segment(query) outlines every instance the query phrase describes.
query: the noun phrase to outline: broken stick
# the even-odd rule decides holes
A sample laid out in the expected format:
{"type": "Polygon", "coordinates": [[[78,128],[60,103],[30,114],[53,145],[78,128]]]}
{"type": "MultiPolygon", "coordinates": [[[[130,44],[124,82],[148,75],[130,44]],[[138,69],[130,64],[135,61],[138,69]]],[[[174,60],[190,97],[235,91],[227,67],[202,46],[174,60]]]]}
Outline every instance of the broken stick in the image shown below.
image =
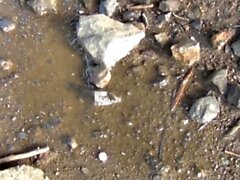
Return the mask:
{"type": "Polygon", "coordinates": [[[0,164],[6,163],[19,160],[28,158],[33,157],[37,155],[43,154],[48,152],[50,149],[49,147],[45,147],[43,148],[39,148],[32,151],[18,154],[6,156],[6,157],[0,159],[0,164]]]}
{"type": "Polygon", "coordinates": [[[225,153],[236,157],[240,158],[240,154],[235,153],[230,151],[225,150],[225,153]]]}
{"type": "Polygon", "coordinates": [[[172,104],[171,111],[174,111],[177,106],[182,99],[185,92],[188,86],[189,82],[192,77],[194,73],[193,72],[193,68],[191,68],[184,78],[180,86],[180,87],[177,92],[176,95],[172,104]]]}
{"type": "Polygon", "coordinates": [[[153,8],[155,6],[152,4],[147,4],[145,5],[133,5],[135,6],[130,5],[126,7],[128,10],[136,10],[149,9],[153,8]]]}

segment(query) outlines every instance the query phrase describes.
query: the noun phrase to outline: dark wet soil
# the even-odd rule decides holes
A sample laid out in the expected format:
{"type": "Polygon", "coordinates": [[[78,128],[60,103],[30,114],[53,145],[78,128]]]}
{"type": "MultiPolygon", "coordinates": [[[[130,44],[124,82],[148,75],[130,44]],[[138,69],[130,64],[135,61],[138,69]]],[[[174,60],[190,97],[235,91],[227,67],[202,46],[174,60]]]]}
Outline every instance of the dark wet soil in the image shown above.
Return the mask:
{"type": "MultiPolygon", "coordinates": [[[[240,112],[236,108],[229,105],[225,98],[214,92],[221,102],[221,113],[216,119],[203,128],[187,116],[187,112],[194,99],[205,95],[213,88],[205,85],[205,79],[211,70],[229,67],[229,82],[239,82],[238,60],[233,54],[215,50],[211,47],[210,38],[214,33],[237,24],[239,17],[239,0],[210,1],[206,0],[200,1],[182,0],[181,8],[177,14],[182,17],[190,19],[203,19],[205,25],[201,32],[191,29],[186,31],[186,23],[178,19],[173,20],[165,30],[176,34],[172,43],[186,36],[194,36],[201,44],[201,60],[196,67],[194,79],[189,88],[184,99],[174,113],[170,111],[172,95],[181,79],[175,78],[186,73],[189,68],[177,62],[172,58],[168,47],[162,49],[155,41],[153,37],[155,30],[153,26],[155,14],[160,12],[151,9],[146,11],[151,26],[147,30],[147,36],[136,49],[113,69],[111,82],[106,89],[123,98],[122,103],[107,107],[94,107],[90,93],[91,89],[86,86],[83,74],[84,66],[82,49],[74,44],[75,33],[74,24],[77,17],[78,1],[61,1],[59,14],[39,17],[28,8],[20,6],[16,0],[0,1],[0,15],[12,18],[17,26],[15,30],[9,33],[0,32],[0,56],[4,59],[11,59],[16,66],[14,72],[4,73],[0,78],[0,140],[1,156],[24,151],[33,147],[49,145],[52,153],[47,156],[45,160],[40,160],[34,164],[44,170],[50,179],[151,179],[158,176],[162,179],[238,179],[240,175],[240,158],[225,153],[225,149],[240,154],[239,132],[233,136],[229,136],[229,132],[239,122],[240,112]],[[152,84],[158,77],[157,69],[160,65],[168,68],[171,75],[170,83],[164,88],[157,87],[152,84]],[[64,142],[66,136],[74,137],[79,146],[72,152],[64,142]],[[98,160],[97,155],[101,151],[107,152],[108,157],[107,163],[103,163],[98,160]]],[[[122,18],[117,14],[116,19],[122,18]]]]}

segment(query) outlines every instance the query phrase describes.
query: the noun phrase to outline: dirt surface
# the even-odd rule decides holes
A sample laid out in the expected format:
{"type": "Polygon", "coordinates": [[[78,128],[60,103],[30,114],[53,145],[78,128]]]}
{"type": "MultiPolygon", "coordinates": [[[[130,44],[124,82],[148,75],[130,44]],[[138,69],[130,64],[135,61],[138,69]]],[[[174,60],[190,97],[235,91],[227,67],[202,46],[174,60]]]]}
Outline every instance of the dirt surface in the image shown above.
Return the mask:
{"type": "MultiPolygon", "coordinates": [[[[229,82],[240,82],[238,60],[231,52],[227,53],[213,49],[210,43],[210,39],[213,34],[227,28],[237,25],[239,17],[239,0],[203,0],[199,1],[183,0],[179,11],[175,13],[183,19],[174,17],[165,28],[161,30],[155,28],[157,14],[162,14],[157,8],[158,1],[155,1],[153,9],[143,10],[150,21],[146,37],[136,49],[113,69],[111,82],[106,89],[123,98],[122,103],[107,107],[95,107],[89,94],[92,89],[87,87],[83,74],[84,69],[83,52],[75,43],[75,26],[81,1],[60,1],[58,14],[54,15],[38,16],[27,7],[21,6],[17,0],[2,0],[0,4],[0,15],[11,18],[16,24],[16,29],[8,33],[0,32],[0,56],[4,59],[10,59],[16,67],[13,71],[6,72],[1,69],[0,86],[0,140],[1,156],[24,151],[37,146],[50,146],[52,152],[43,160],[30,164],[40,167],[50,179],[66,180],[89,179],[152,179],[156,178],[167,179],[240,179],[240,158],[226,153],[225,150],[240,153],[239,131],[232,136],[228,134],[235,125],[239,123],[240,111],[226,102],[226,98],[217,93],[204,82],[211,70],[229,68],[229,82]],[[201,60],[196,67],[194,79],[189,88],[184,99],[175,112],[171,112],[172,93],[176,90],[177,85],[189,68],[175,61],[172,57],[169,48],[171,44],[163,48],[156,43],[153,36],[158,31],[166,31],[174,35],[171,43],[177,42],[186,37],[194,36],[201,44],[201,60]],[[207,94],[214,94],[221,103],[221,112],[216,119],[202,128],[199,124],[188,118],[187,113],[194,100],[207,94]],[[158,66],[167,68],[171,76],[169,85],[161,89],[152,85],[158,76],[157,70],[158,66]],[[74,137],[79,145],[72,152],[63,140],[68,136],[74,137]],[[190,21],[198,18],[204,21],[202,30],[198,31],[190,27],[190,21]],[[100,151],[107,152],[108,160],[104,163],[100,161],[97,156],[100,151]]],[[[121,20],[121,11],[114,18],[121,20]]],[[[121,1],[121,8],[125,3],[129,1],[121,1]]]]}

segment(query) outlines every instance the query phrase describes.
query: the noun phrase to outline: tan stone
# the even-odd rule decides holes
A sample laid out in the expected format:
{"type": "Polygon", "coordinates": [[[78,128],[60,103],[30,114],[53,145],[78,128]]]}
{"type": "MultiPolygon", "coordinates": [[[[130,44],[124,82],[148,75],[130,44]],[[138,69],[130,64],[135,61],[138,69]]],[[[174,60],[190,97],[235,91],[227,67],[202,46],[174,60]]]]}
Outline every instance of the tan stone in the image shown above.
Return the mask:
{"type": "Polygon", "coordinates": [[[88,79],[89,84],[90,83],[93,83],[96,87],[101,88],[103,88],[107,86],[111,79],[111,74],[109,70],[104,66],[103,65],[99,65],[97,66],[91,66],[86,69],[85,73],[88,79]]]}
{"type": "Polygon", "coordinates": [[[172,54],[175,59],[184,63],[190,66],[194,64],[196,62],[200,60],[200,43],[197,42],[191,39],[190,39],[186,41],[182,41],[176,44],[171,47],[172,54]]]}
{"type": "Polygon", "coordinates": [[[216,34],[212,37],[212,46],[217,49],[219,50],[223,49],[224,46],[232,39],[236,32],[234,29],[230,29],[223,31],[216,34]]]}

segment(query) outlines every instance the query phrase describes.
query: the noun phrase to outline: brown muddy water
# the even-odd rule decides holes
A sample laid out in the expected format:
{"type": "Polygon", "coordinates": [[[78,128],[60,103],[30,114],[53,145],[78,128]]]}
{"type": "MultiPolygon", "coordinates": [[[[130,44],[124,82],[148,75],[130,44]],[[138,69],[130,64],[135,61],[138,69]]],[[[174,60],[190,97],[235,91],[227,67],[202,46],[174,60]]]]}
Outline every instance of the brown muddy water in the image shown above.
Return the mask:
{"type": "MultiPolygon", "coordinates": [[[[36,165],[45,171],[47,176],[52,179],[151,179],[159,174],[162,179],[221,179],[221,174],[226,171],[230,174],[237,172],[236,160],[222,153],[227,143],[220,138],[220,131],[216,121],[199,131],[199,125],[188,118],[186,110],[182,104],[174,113],[170,111],[171,96],[176,86],[176,79],[172,78],[170,84],[164,88],[154,87],[152,82],[157,78],[157,66],[167,66],[173,75],[179,74],[181,68],[173,62],[169,54],[157,48],[151,38],[147,38],[127,57],[113,69],[111,83],[106,89],[118,96],[122,96],[122,103],[106,107],[94,107],[91,95],[92,89],[86,87],[83,75],[84,66],[83,55],[79,50],[71,46],[74,34],[70,24],[72,14],[67,12],[74,12],[74,2],[67,2],[63,8],[69,7],[67,11],[62,11],[62,15],[38,17],[27,8],[23,8],[15,0],[9,1],[0,1],[0,15],[10,17],[16,22],[17,27],[13,32],[7,33],[0,32],[0,56],[5,59],[11,59],[17,68],[7,74],[1,74],[0,85],[0,105],[1,109],[0,116],[0,140],[1,156],[23,151],[32,147],[49,145],[53,153],[46,160],[36,165]],[[78,146],[72,153],[64,142],[66,136],[75,137],[78,146]],[[102,163],[98,159],[96,154],[101,151],[107,152],[108,158],[107,163],[102,163]]],[[[194,81],[189,90],[193,97],[199,97],[195,90],[200,86],[194,81]]]]}

